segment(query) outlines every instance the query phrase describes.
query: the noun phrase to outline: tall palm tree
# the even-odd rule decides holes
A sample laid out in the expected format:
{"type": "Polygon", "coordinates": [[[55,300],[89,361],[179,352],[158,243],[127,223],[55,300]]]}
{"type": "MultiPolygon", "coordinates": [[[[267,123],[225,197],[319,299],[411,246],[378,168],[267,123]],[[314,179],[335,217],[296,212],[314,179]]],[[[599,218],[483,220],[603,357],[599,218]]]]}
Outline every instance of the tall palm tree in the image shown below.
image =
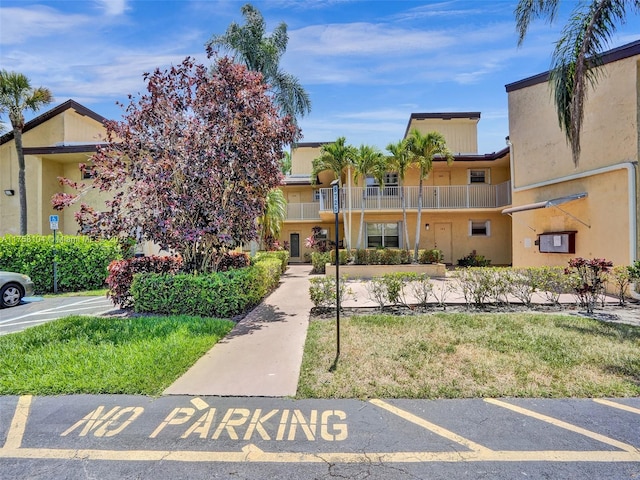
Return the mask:
{"type": "Polygon", "coordinates": [[[366,178],[372,176],[382,188],[384,184],[384,178],[386,171],[386,159],[382,153],[375,147],[367,145],[361,145],[355,153],[353,164],[354,168],[354,182],[358,183],[361,177],[364,179],[364,186],[362,190],[361,208],[361,212],[359,234],[356,248],[361,249],[364,226],[364,217],[367,192],[366,183],[366,178]]]}
{"type": "Polygon", "coordinates": [[[291,153],[288,151],[284,151],[283,156],[280,161],[280,169],[283,174],[283,175],[287,175],[291,173],[292,166],[292,162],[291,153]]]}
{"type": "Polygon", "coordinates": [[[261,73],[265,82],[272,87],[276,102],[284,115],[289,115],[295,120],[297,116],[303,116],[311,111],[310,98],[296,77],[281,70],[279,61],[286,50],[288,42],[287,25],[282,21],[269,37],[265,35],[266,25],[263,17],[259,10],[250,4],[246,4],[240,9],[245,19],[244,26],[233,22],[222,35],[215,35],[207,42],[206,46],[209,57],[213,56],[216,49],[220,48],[232,53],[236,61],[243,63],[248,69],[261,73]]]}
{"type": "Polygon", "coordinates": [[[23,110],[28,109],[35,112],[45,105],[50,103],[53,99],[51,92],[44,87],[32,88],[29,79],[21,73],[7,71],[3,69],[0,73],[0,104],[3,110],[7,111],[12,126],[19,167],[18,182],[20,210],[20,235],[27,235],[27,204],[25,170],[25,163],[23,147],[22,134],[25,122],[23,110]]]}
{"type": "Polygon", "coordinates": [[[423,193],[423,179],[427,178],[433,168],[433,160],[436,155],[444,157],[449,165],[453,162],[453,156],[446,145],[446,141],[443,135],[435,131],[424,134],[420,133],[417,129],[413,129],[407,139],[408,148],[412,157],[412,162],[419,168],[419,180],[418,203],[415,241],[414,250],[414,261],[418,261],[418,256],[421,228],[421,220],[423,193]]]}
{"type": "Polygon", "coordinates": [[[276,239],[279,237],[283,223],[286,219],[287,215],[287,202],[283,192],[280,188],[274,188],[267,193],[264,212],[262,216],[259,220],[261,236],[260,237],[263,247],[269,244],[271,239],[276,239]]]}
{"type": "MultiPolygon", "coordinates": [[[[322,145],[320,155],[312,161],[312,174],[311,172],[312,181],[315,181],[319,173],[326,170],[333,172],[335,179],[338,179],[340,188],[342,188],[342,174],[344,169],[353,165],[353,160],[356,154],[356,149],[350,145],[346,145],[346,137],[339,137],[335,142],[322,145]]],[[[346,233],[349,229],[347,220],[346,209],[343,208],[343,222],[345,230],[346,246],[350,250],[350,238],[346,233]]]]}
{"type": "MultiPolygon", "coordinates": [[[[552,56],[552,67],[550,73],[550,81],[553,87],[554,97],[559,124],[571,146],[574,165],[578,166],[580,154],[580,137],[584,114],[584,106],[588,87],[597,85],[598,73],[597,67],[601,64],[600,55],[607,46],[618,25],[625,22],[628,8],[640,14],[640,0],[591,0],[587,2],[580,2],[571,15],[563,30],[552,56]]],[[[515,11],[516,21],[519,38],[518,45],[522,44],[532,21],[537,18],[546,18],[550,23],[554,21],[558,11],[560,0],[520,0],[515,11]]]]}
{"type": "Polygon", "coordinates": [[[395,143],[389,143],[385,149],[392,154],[389,158],[389,167],[398,173],[400,197],[403,213],[403,225],[405,240],[405,249],[410,250],[410,245],[407,220],[405,191],[404,184],[406,173],[412,162],[412,158],[408,149],[407,140],[400,140],[395,143]]]}

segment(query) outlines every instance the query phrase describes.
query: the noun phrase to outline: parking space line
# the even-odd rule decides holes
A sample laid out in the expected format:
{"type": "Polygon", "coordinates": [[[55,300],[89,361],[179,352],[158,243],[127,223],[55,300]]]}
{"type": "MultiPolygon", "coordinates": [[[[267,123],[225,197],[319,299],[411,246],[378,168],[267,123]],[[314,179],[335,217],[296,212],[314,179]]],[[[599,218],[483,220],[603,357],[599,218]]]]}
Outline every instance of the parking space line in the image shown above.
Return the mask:
{"type": "Polygon", "coordinates": [[[485,402],[511,410],[518,413],[540,420],[553,425],[585,436],[598,441],[628,452],[638,453],[638,449],[631,445],[625,443],[583,428],[546,415],[542,414],[496,399],[486,398],[485,402]]]}
{"type": "Polygon", "coordinates": [[[491,452],[492,450],[463,437],[442,427],[427,421],[422,418],[387,403],[378,399],[371,399],[369,402],[398,416],[406,420],[424,428],[440,436],[466,447],[475,452],[491,452]]]}
{"type": "Polygon", "coordinates": [[[19,397],[14,416],[8,431],[6,441],[3,448],[8,449],[16,449],[20,448],[24,434],[32,400],[32,396],[27,395],[19,397]]]}
{"type": "Polygon", "coordinates": [[[593,401],[600,404],[626,411],[640,415],[640,409],[639,409],[626,405],[603,399],[598,399],[594,398],[593,401]]]}

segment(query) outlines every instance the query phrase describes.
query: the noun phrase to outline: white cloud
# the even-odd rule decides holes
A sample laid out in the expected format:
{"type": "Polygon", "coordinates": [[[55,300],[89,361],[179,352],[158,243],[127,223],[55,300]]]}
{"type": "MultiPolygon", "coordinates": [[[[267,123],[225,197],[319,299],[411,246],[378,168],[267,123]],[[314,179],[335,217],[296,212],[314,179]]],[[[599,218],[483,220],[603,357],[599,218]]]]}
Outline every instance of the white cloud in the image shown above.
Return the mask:
{"type": "Polygon", "coordinates": [[[105,11],[108,16],[118,16],[122,15],[129,9],[127,4],[127,0],[95,0],[99,8],[105,11]]]}
{"type": "Polygon", "coordinates": [[[44,38],[73,31],[79,28],[84,28],[90,21],[89,17],[79,14],[65,14],[48,6],[35,5],[28,8],[8,7],[0,7],[0,45],[16,45],[25,43],[33,38],[44,38]]]}

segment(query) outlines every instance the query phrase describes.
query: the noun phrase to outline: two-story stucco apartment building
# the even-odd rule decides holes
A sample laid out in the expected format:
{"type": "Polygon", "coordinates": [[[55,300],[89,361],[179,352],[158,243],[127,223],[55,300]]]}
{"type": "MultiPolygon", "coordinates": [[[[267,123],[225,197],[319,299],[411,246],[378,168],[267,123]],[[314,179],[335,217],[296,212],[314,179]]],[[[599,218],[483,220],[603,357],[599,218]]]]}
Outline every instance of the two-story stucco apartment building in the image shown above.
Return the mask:
{"type": "MultiPolygon", "coordinates": [[[[340,215],[338,233],[342,246],[357,247],[362,203],[365,207],[364,232],[360,247],[413,247],[417,227],[420,231],[420,248],[443,250],[446,262],[454,264],[473,250],[491,260],[493,265],[566,265],[568,259],[576,256],[605,258],[625,266],[640,258],[639,220],[640,180],[638,169],[640,150],[640,40],[605,53],[596,89],[590,91],[586,102],[580,162],[575,168],[563,133],[559,129],[548,81],[548,72],[507,85],[509,109],[509,147],[490,154],[477,153],[478,112],[411,114],[405,135],[415,128],[424,133],[435,130],[443,134],[456,158],[451,166],[438,158],[424,186],[422,221],[417,225],[418,169],[409,169],[405,181],[409,246],[405,241],[397,172],[387,171],[384,186],[376,185],[372,178],[354,182],[353,171],[342,171],[342,207],[347,215],[340,215]]],[[[24,131],[29,233],[49,233],[48,215],[60,213],[60,231],[69,235],[78,232],[73,209],[56,212],[51,209],[50,197],[61,188],[56,180],[60,176],[82,181],[78,164],[87,162],[102,138],[104,118],[71,99],[26,123],[24,131]]],[[[311,178],[312,162],[320,153],[322,143],[299,143],[292,151],[292,171],[282,187],[288,200],[288,214],[280,240],[289,244],[292,261],[303,261],[306,249],[304,243],[316,225],[330,241],[335,237],[330,184],[335,179],[330,171],[321,172],[316,180],[311,178]]],[[[18,168],[12,132],[0,136],[0,235],[19,232],[18,168]]],[[[104,199],[96,192],[89,192],[84,201],[99,207],[104,199]]]]}
{"type": "MultiPolygon", "coordinates": [[[[55,214],[59,215],[59,231],[66,234],[75,234],[79,228],[73,216],[77,208],[66,209],[62,212],[54,211],[51,205],[51,197],[62,190],[57,177],[65,177],[78,182],[82,181],[79,164],[88,162],[105,132],[103,124],[105,118],[71,99],[25,123],[23,134],[28,214],[27,221],[27,231],[31,234],[50,234],[49,215],[55,214]]],[[[0,221],[0,234],[19,234],[18,162],[12,130],[0,137],[0,221]]],[[[96,192],[88,192],[84,202],[98,206],[103,204],[96,192]]]]}
{"type": "Polygon", "coordinates": [[[511,145],[511,169],[513,205],[503,211],[512,216],[513,262],[514,266],[566,265],[568,259],[577,256],[588,258],[605,258],[617,264],[628,265],[640,258],[638,223],[639,219],[640,179],[638,169],[640,149],[640,40],[609,51],[603,57],[595,89],[589,89],[585,105],[579,164],[574,166],[570,149],[559,127],[548,80],[548,72],[507,85],[509,113],[509,134],[511,145]]]}
{"type": "MultiPolygon", "coordinates": [[[[492,260],[493,264],[509,264],[511,260],[511,219],[500,212],[511,203],[509,147],[491,154],[477,154],[477,124],[481,115],[477,112],[455,113],[415,113],[410,116],[405,135],[415,128],[422,133],[437,131],[443,134],[456,160],[449,166],[443,158],[436,158],[432,172],[423,183],[423,204],[421,224],[417,226],[417,214],[419,175],[417,166],[409,168],[405,176],[404,185],[409,242],[406,246],[398,173],[391,168],[386,172],[384,185],[377,185],[372,177],[355,181],[353,168],[342,171],[342,194],[338,236],[342,245],[353,248],[414,247],[416,228],[421,228],[419,249],[441,249],[446,263],[453,263],[473,251],[492,260]],[[365,212],[362,238],[360,232],[362,205],[365,212]]],[[[311,235],[313,226],[319,226],[329,240],[335,239],[335,225],[330,184],[335,178],[332,171],[321,172],[316,180],[311,178],[312,160],[320,155],[323,143],[300,143],[292,151],[292,174],[286,177],[284,189],[288,202],[288,217],[282,232],[281,241],[287,241],[290,247],[292,261],[301,261],[308,250],[305,246],[305,239],[311,235]]]]}

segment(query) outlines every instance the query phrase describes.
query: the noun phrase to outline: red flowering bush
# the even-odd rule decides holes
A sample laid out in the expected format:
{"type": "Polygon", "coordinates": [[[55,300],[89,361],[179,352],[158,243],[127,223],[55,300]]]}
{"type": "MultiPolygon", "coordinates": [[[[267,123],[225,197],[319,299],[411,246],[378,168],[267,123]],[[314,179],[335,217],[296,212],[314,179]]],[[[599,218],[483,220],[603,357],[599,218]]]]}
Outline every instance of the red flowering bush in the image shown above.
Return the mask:
{"type": "Polygon", "coordinates": [[[115,305],[119,305],[123,308],[128,308],[132,306],[133,299],[131,295],[130,290],[134,274],[139,273],[176,273],[180,271],[182,267],[182,257],[158,256],[146,256],[113,261],[108,265],[108,275],[106,282],[109,288],[108,296],[115,305]]]}
{"type": "Polygon", "coordinates": [[[581,305],[586,308],[588,313],[592,313],[596,304],[597,300],[600,295],[604,294],[607,274],[614,265],[611,261],[595,258],[590,260],[580,257],[569,260],[569,266],[565,270],[565,274],[570,275],[574,275],[576,279],[574,288],[581,305]]]}

